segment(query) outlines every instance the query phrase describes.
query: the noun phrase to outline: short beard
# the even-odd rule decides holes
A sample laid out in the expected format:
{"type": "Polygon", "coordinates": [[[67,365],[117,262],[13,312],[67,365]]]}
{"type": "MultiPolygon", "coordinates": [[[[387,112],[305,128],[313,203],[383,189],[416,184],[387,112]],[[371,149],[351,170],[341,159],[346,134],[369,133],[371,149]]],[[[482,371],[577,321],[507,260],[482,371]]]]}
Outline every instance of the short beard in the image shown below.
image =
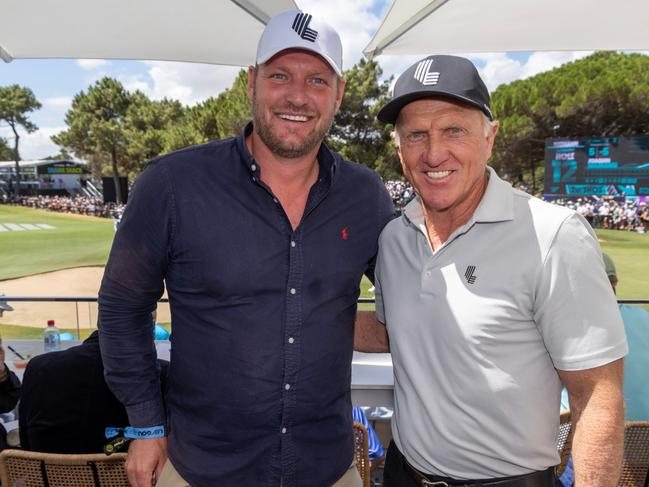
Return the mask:
{"type": "Polygon", "coordinates": [[[291,159],[296,159],[304,156],[312,151],[321,144],[332,125],[334,120],[335,110],[333,110],[329,120],[322,128],[308,135],[306,139],[300,143],[290,143],[278,137],[273,132],[269,124],[263,123],[263,116],[259,107],[256,94],[253,94],[253,102],[252,113],[254,130],[263,142],[270,150],[274,154],[282,158],[291,159]]]}

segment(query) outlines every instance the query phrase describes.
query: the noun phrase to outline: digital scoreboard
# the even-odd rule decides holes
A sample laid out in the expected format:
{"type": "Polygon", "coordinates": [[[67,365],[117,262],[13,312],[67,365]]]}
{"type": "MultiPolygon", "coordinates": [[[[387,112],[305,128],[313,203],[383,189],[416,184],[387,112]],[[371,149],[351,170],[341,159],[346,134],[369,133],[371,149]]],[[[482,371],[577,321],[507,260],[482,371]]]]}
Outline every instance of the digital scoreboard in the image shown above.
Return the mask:
{"type": "Polygon", "coordinates": [[[608,196],[621,197],[641,197],[645,198],[649,196],[649,135],[637,135],[633,136],[547,139],[545,150],[545,173],[544,194],[550,197],[608,196]]]}

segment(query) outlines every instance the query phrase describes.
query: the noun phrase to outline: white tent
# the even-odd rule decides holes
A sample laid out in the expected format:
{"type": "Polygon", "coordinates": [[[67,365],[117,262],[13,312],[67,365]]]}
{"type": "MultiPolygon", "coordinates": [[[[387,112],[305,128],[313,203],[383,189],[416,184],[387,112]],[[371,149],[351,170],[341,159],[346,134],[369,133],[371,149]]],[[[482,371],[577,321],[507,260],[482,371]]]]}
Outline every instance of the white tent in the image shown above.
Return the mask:
{"type": "Polygon", "coordinates": [[[257,42],[267,21],[276,13],[297,8],[294,0],[52,0],[1,0],[0,5],[0,57],[7,62],[21,58],[73,58],[161,60],[194,62],[243,66],[253,63],[257,42]]]}
{"type": "Polygon", "coordinates": [[[649,0],[625,0],[618,2],[599,0],[394,0],[382,24],[371,41],[364,50],[364,54],[369,58],[383,54],[422,54],[529,51],[628,50],[649,50],[649,35],[646,28],[649,17],[649,0]]]}

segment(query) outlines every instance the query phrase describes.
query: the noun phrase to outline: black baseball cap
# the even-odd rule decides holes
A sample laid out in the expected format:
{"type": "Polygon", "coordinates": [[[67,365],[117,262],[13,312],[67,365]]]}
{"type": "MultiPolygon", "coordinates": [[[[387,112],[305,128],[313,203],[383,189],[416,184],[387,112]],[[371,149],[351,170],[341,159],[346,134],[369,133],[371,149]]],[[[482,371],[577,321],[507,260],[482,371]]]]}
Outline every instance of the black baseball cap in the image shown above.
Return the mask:
{"type": "Polygon", "coordinates": [[[392,100],[385,105],[378,113],[377,118],[382,122],[394,124],[400,111],[406,104],[422,98],[435,97],[441,97],[461,101],[474,106],[484,112],[489,119],[493,121],[493,116],[489,106],[490,100],[489,93],[476,68],[470,60],[461,57],[448,55],[433,55],[419,61],[405,71],[397,80],[394,86],[392,100]]]}

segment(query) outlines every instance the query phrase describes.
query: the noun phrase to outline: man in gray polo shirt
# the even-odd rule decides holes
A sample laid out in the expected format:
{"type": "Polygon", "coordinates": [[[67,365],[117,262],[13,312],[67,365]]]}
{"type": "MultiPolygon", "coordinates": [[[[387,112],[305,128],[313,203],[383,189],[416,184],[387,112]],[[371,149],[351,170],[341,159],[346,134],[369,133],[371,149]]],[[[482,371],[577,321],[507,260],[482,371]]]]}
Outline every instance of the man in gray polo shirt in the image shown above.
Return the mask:
{"type": "Polygon", "coordinates": [[[616,485],[621,461],[623,429],[622,358],[627,352],[627,344],[616,302],[603,268],[597,238],[584,219],[575,212],[543,202],[512,187],[487,166],[498,127],[489,107],[489,94],[475,67],[468,60],[453,56],[430,56],[405,71],[395,83],[393,99],[379,112],[378,119],[395,125],[395,138],[404,173],[417,191],[417,197],[405,208],[404,215],[388,224],[381,235],[376,274],[376,319],[365,314],[357,320],[356,349],[367,351],[392,351],[395,379],[395,413],[392,424],[394,441],[387,452],[385,486],[474,485],[509,487],[554,486],[553,466],[559,463],[556,444],[562,383],[568,388],[575,430],[573,448],[577,485],[606,486],[616,485]]]}

